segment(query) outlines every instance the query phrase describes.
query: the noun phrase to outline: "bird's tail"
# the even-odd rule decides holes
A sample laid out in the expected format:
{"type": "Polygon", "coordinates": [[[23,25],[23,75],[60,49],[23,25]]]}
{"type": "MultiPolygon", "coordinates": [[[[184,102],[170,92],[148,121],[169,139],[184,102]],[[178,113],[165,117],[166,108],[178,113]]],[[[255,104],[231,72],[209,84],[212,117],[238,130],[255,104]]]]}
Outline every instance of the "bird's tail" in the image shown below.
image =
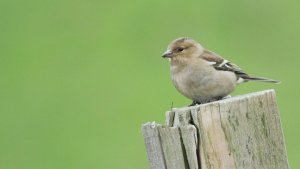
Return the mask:
{"type": "Polygon", "coordinates": [[[248,77],[244,79],[247,81],[255,81],[264,82],[275,83],[277,84],[282,83],[280,81],[267,78],[261,77],[248,77]]]}

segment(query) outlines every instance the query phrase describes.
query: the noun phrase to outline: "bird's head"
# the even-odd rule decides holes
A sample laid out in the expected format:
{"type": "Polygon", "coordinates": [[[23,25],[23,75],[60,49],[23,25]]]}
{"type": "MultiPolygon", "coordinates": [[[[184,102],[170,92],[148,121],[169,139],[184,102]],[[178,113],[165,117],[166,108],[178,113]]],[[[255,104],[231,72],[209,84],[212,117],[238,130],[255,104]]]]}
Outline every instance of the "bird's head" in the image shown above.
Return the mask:
{"type": "Polygon", "coordinates": [[[164,58],[168,58],[171,60],[175,59],[176,60],[185,60],[187,59],[199,57],[200,55],[204,50],[204,49],[199,43],[192,39],[183,37],[185,38],[180,38],[176,39],[170,43],[168,47],[166,52],[164,53],[162,57],[164,58]]]}

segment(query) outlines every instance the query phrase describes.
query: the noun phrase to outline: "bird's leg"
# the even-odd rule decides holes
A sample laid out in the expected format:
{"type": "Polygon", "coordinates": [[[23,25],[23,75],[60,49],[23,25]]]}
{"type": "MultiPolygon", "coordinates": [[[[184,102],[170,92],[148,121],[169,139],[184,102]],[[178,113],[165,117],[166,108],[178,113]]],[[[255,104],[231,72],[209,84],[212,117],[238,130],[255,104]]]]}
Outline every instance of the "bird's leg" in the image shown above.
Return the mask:
{"type": "Polygon", "coordinates": [[[189,107],[201,104],[201,103],[194,100],[193,101],[189,106],[189,107]]]}
{"type": "Polygon", "coordinates": [[[222,100],[224,98],[222,97],[218,97],[213,100],[215,101],[222,100]]]}
{"type": "Polygon", "coordinates": [[[224,97],[218,97],[214,99],[210,100],[210,102],[215,101],[227,99],[231,97],[232,96],[228,95],[224,97]]]}
{"type": "Polygon", "coordinates": [[[193,101],[189,106],[189,107],[202,104],[208,103],[220,100],[222,100],[232,97],[229,95],[224,97],[219,96],[221,97],[218,97],[211,99],[200,102],[198,102],[194,100],[193,101]]]}

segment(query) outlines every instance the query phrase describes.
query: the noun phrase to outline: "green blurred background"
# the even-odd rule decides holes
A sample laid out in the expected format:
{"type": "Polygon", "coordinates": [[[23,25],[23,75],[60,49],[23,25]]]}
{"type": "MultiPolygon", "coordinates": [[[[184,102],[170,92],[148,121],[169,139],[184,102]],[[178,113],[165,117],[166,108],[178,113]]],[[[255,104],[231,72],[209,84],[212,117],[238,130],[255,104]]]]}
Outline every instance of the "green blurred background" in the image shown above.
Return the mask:
{"type": "Polygon", "coordinates": [[[188,36],[200,41],[204,46],[218,53],[237,64],[250,74],[269,77],[281,80],[282,84],[278,85],[259,83],[249,83],[239,86],[233,95],[237,95],[272,88],[276,90],[291,168],[300,168],[299,153],[300,131],[300,116],[298,104],[300,93],[299,65],[300,59],[299,53],[300,19],[299,1],[259,0],[248,0],[180,1],[176,0],[168,1],[154,0],[150,1],[136,0],[127,1],[65,0],[27,0],[0,0],[0,162],[0,169],[100,169],[104,168],[143,169],[149,168],[140,127],[143,122],[152,121],[163,123],[165,111],[170,109],[171,103],[176,107],[182,107],[192,102],[179,94],[172,85],[169,75],[169,62],[160,58],[170,41],[181,36],[188,36]]]}

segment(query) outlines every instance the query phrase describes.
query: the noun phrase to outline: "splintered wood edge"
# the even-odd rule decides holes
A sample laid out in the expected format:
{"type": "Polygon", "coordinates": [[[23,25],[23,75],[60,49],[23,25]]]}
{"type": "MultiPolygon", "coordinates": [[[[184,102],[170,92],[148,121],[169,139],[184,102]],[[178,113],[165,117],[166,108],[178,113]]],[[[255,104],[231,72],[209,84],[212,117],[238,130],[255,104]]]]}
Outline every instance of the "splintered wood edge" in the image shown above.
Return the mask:
{"type": "Polygon", "coordinates": [[[165,127],[159,126],[158,129],[161,139],[161,143],[165,160],[167,169],[189,169],[186,158],[186,154],[185,149],[182,143],[182,137],[180,131],[178,127],[165,127]]]}
{"type": "Polygon", "coordinates": [[[150,165],[150,169],[166,169],[165,160],[163,154],[163,150],[161,146],[161,141],[160,136],[158,131],[158,127],[161,125],[154,122],[149,122],[142,125],[142,131],[144,138],[145,145],[146,147],[147,155],[149,162],[150,165]]]}
{"type": "Polygon", "coordinates": [[[200,167],[200,163],[198,163],[198,136],[196,126],[188,124],[190,125],[180,126],[180,128],[182,140],[185,150],[187,158],[188,163],[189,165],[189,169],[199,169],[200,167]]]}
{"type": "Polygon", "coordinates": [[[148,159],[150,163],[150,169],[190,169],[189,165],[197,165],[193,159],[188,159],[193,150],[189,150],[197,146],[188,138],[186,139],[182,138],[182,135],[190,135],[191,128],[185,128],[181,129],[178,127],[173,127],[163,126],[158,124],[154,122],[150,123],[150,122],[142,125],[142,129],[144,136],[145,144],[147,151],[148,159]],[[191,148],[187,147],[188,151],[186,153],[186,147],[183,145],[191,143],[191,148]]]}
{"type": "MultiPolygon", "coordinates": [[[[201,160],[201,167],[204,169],[208,168],[205,158],[207,154],[203,154],[205,150],[203,150],[203,146],[200,146],[198,139],[199,139],[199,125],[204,125],[199,123],[200,121],[196,120],[198,115],[198,111],[217,106],[218,107],[222,105],[229,105],[243,101],[247,101],[251,98],[269,97],[267,98],[273,100],[271,107],[272,108],[271,112],[275,111],[275,115],[277,114],[280,123],[279,111],[278,111],[275,92],[272,88],[271,90],[267,90],[233,97],[205,104],[190,107],[176,108],[166,112],[166,126],[162,126],[158,124],[154,123],[147,123],[143,125],[143,132],[144,134],[146,147],[147,147],[148,158],[150,162],[151,169],[156,169],[160,168],[164,169],[168,168],[173,169],[177,169],[177,165],[183,168],[187,168],[187,163],[190,168],[196,169],[200,168],[199,156],[195,155],[195,153],[200,155],[201,160]],[[147,138],[149,142],[157,142],[159,146],[147,143],[146,139],[147,135],[144,130],[146,128],[153,130],[155,134],[155,139],[147,138]],[[173,156],[172,152],[176,154],[182,152],[184,161],[183,163],[182,159],[182,155],[173,156]],[[175,140],[173,139],[177,140],[177,145],[170,144],[175,140]],[[170,157],[177,159],[173,162],[170,162],[170,157]],[[179,140],[180,138],[182,147],[179,146],[178,138],[179,140]],[[176,165],[172,164],[176,162],[176,165]]],[[[277,134],[282,134],[283,140],[283,157],[285,156],[287,159],[282,129],[281,123],[276,126],[280,128],[282,132],[277,134]]],[[[234,169],[236,164],[230,164],[230,165],[234,169]]],[[[232,161],[233,159],[229,160],[232,161]]]]}
{"type": "MultiPolygon", "coordinates": [[[[238,101],[238,100],[245,99],[253,97],[261,96],[267,94],[274,94],[274,96],[276,96],[275,91],[274,89],[267,89],[269,90],[260,91],[236,96],[224,99],[225,100],[220,100],[204,104],[192,106],[190,107],[174,108],[170,111],[171,110],[165,112],[166,123],[164,123],[168,126],[176,126],[179,124],[177,123],[176,125],[176,121],[178,118],[178,114],[182,114],[184,112],[191,112],[192,110],[196,110],[200,108],[201,107],[205,107],[209,106],[213,104],[227,104],[238,101]]],[[[190,120],[189,118],[188,120],[190,120]]]]}

